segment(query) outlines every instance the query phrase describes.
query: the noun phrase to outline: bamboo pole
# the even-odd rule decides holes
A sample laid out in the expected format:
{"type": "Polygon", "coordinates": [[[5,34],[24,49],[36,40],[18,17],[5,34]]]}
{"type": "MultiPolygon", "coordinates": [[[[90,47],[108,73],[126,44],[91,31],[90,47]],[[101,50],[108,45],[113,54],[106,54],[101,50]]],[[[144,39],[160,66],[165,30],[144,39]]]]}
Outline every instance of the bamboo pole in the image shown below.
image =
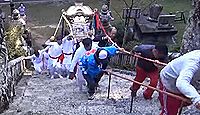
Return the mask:
{"type": "Polygon", "coordinates": [[[62,16],[61,16],[58,23],[55,31],[53,35],[55,37],[57,33],[62,20],[62,16]]]}

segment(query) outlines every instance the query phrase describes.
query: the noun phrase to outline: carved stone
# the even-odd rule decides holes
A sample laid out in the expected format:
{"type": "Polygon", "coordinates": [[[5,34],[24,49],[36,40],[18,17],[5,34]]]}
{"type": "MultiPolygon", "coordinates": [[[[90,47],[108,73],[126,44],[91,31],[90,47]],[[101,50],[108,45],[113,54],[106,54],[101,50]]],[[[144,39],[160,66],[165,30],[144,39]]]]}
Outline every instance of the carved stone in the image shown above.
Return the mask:
{"type": "Polygon", "coordinates": [[[149,17],[153,20],[157,20],[163,8],[163,6],[158,4],[155,4],[151,6],[149,10],[149,17]]]}

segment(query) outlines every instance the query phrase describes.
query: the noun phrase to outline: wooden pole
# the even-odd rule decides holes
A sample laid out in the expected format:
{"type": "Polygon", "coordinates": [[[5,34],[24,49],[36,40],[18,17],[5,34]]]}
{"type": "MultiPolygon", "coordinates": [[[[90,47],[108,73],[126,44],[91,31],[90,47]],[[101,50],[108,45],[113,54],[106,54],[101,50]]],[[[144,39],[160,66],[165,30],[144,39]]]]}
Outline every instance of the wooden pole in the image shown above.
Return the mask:
{"type": "Polygon", "coordinates": [[[58,23],[55,31],[53,35],[55,37],[57,33],[62,20],[62,14],[61,16],[58,23]]]}

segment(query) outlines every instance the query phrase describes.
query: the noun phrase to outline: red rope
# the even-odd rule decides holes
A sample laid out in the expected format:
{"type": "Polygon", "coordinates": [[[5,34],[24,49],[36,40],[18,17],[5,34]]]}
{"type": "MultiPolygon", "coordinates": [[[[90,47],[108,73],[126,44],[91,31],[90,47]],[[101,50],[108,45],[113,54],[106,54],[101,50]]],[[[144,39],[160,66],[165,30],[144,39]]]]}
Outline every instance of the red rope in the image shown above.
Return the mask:
{"type": "Polygon", "coordinates": [[[121,76],[114,73],[108,70],[105,71],[119,78],[127,80],[138,84],[144,86],[153,90],[155,90],[161,93],[171,96],[175,98],[183,101],[189,103],[190,103],[192,102],[188,99],[174,94],[169,92],[164,91],[154,87],[150,86],[147,85],[134,80],[121,76]]]}
{"type": "MultiPolygon", "coordinates": [[[[160,61],[147,58],[141,56],[136,54],[133,54],[127,51],[124,51],[124,53],[128,54],[135,57],[143,59],[147,61],[148,61],[161,65],[166,66],[168,64],[166,63],[160,62],[160,61]]],[[[119,46],[116,47],[121,48],[119,46]]]]}
{"type": "Polygon", "coordinates": [[[99,12],[97,10],[95,13],[96,19],[96,23],[100,28],[101,26],[102,31],[103,29],[104,34],[106,34],[107,36],[107,34],[104,27],[103,26],[100,20],[99,16],[99,12]]]}
{"type": "MultiPolygon", "coordinates": [[[[161,62],[157,61],[159,60],[154,60],[147,58],[141,56],[136,54],[131,54],[130,52],[126,51],[123,52],[126,53],[135,57],[143,59],[157,64],[165,66],[168,64],[161,62]]],[[[99,16],[99,12],[97,10],[95,13],[96,18],[96,22],[98,25],[98,27],[99,25],[105,34],[106,36],[107,34],[100,20],[99,16]]],[[[109,41],[114,44],[115,44],[116,47],[119,48],[120,48],[120,47],[114,43],[110,37],[109,36],[109,41]]]]}
{"type": "Polygon", "coordinates": [[[100,18],[99,20],[99,15],[97,11],[95,12],[95,16],[96,28],[99,29],[100,29],[100,25],[99,22],[100,18]]]}

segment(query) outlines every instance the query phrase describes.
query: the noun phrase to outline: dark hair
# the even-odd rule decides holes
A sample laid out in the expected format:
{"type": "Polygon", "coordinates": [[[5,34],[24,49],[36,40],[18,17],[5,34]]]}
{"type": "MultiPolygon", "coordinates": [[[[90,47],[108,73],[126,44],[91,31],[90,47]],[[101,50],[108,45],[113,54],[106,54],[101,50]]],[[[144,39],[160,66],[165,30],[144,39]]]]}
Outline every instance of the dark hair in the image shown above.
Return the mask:
{"type": "Polygon", "coordinates": [[[62,40],[63,37],[60,35],[56,37],[56,40],[62,40]]]}
{"type": "Polygon", "coordinates": [[[45,48],[48,46],[46,44],[42,44],[42,47],[45,48]]]}
{"type": "Polygon", "coordinates": [[[34,53],[36,57],[39,57],[40,54],[37,49],[36,51],[35,49],[34,53]]]}
{"type": "Polygon", "coordinates": [[[28,34],[29,31],[26,29],[25,31],[24,29],[24,34],[28,34]]]}
{"type": "Polygon", "coordinates": [[[168,55],[168,47],[166,45],[162,45],[159,44],[155,45],[155,49],[160,53],[165,54],[163,55],[168,55]]]}
{"type": "Polygon", "coordinates": [[[84,38],[82,42],[83,44],[83,45],[87,47],[88,46],[92,44],[92,39],[90,38],[85,38],[85,40],[84,38]]]}

